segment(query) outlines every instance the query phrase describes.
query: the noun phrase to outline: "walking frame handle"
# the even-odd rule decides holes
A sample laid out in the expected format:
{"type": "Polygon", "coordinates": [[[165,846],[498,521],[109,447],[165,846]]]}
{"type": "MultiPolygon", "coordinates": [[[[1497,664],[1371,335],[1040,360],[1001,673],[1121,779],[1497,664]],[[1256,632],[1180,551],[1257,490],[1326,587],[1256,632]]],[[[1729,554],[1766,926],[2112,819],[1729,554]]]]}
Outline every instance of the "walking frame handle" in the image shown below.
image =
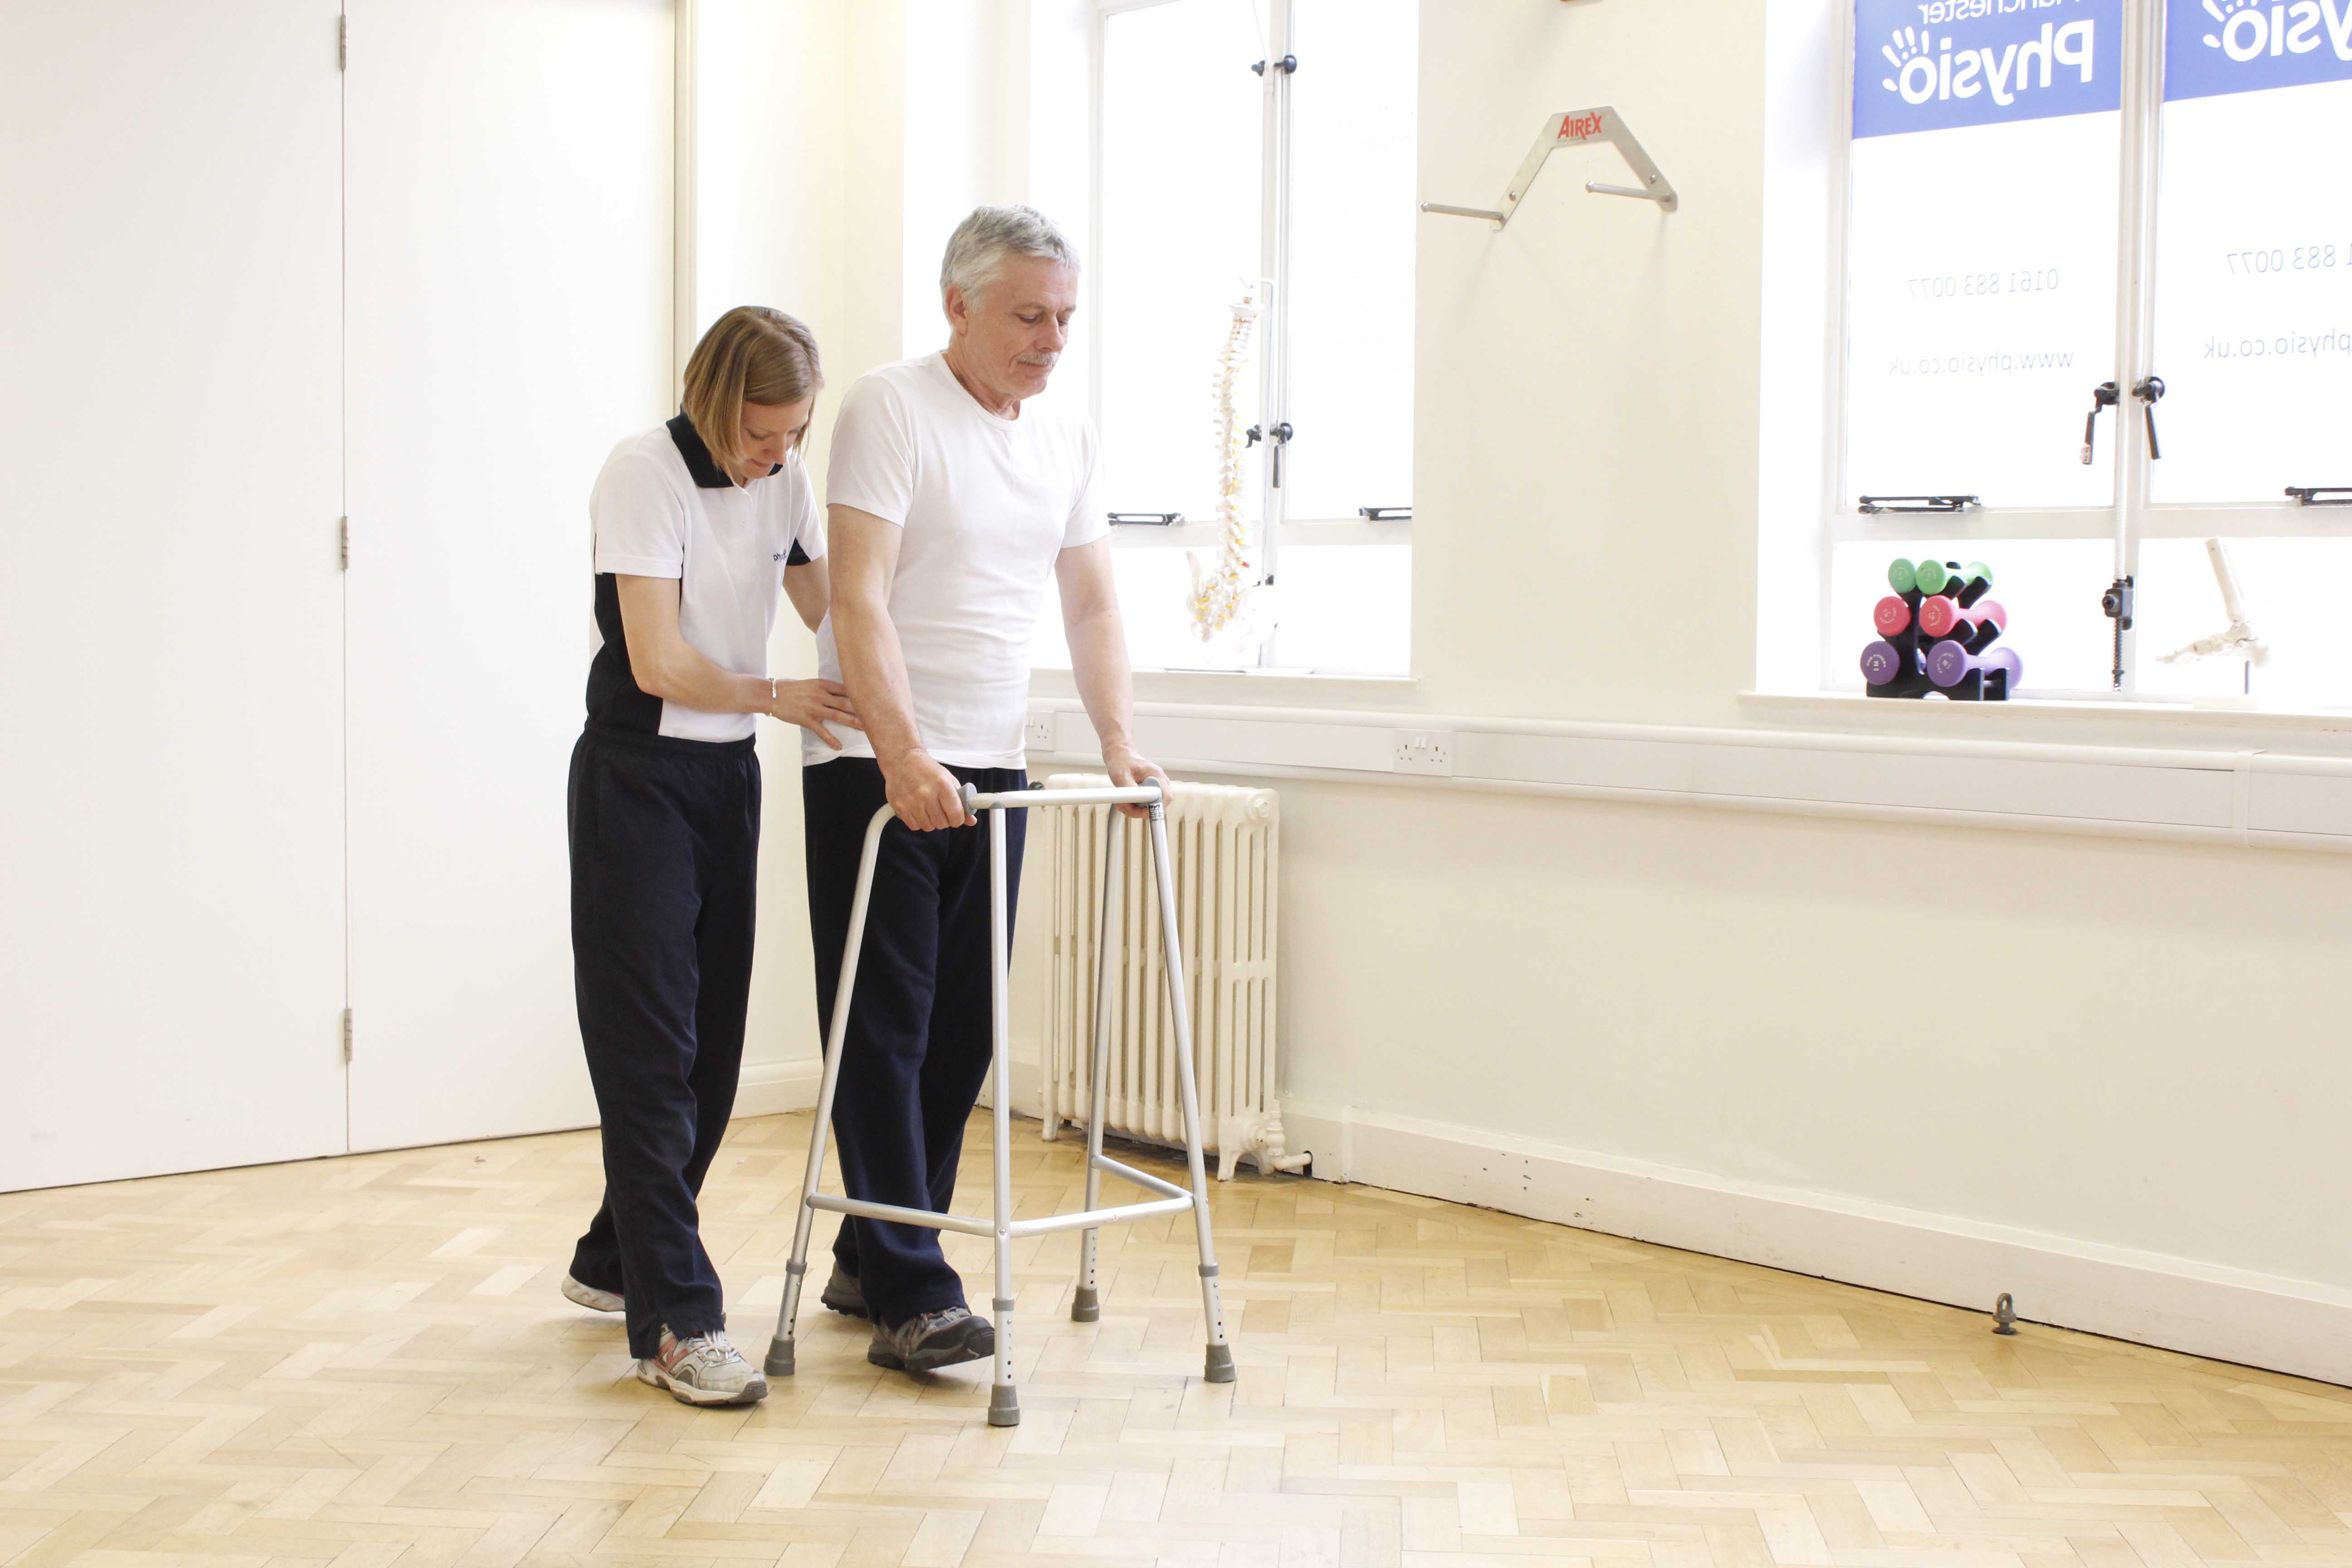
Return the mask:
{"type": "Polygon", "coordinates": [[[1164,798],[1161,783],[1156,778],[1138,786],[1090,788],[1039,789],[985,795],[968,783],[964,787],[964,803],[969,813],[976,816],[981,811],[1105,805],[1161,805],[1164,798]]]}
{"type": "MultiPolygon", "coordinates": [[[[983,795],[975,784],[964,784],[961,799],[968,816],[976,817],[982,811],[1111,805],[1160,805],[1164,799],[1160,782],[1157,778],[1139,786],[1066,789],[1039,789],[983,795]]],[[[866,859],[870,864],[874,846],[882,828],[898,816],[894,807],[886,804],[877,810],[868,823],[866,859]]],[[[857,921],[862,929],[862,911],[857,921]]]]}

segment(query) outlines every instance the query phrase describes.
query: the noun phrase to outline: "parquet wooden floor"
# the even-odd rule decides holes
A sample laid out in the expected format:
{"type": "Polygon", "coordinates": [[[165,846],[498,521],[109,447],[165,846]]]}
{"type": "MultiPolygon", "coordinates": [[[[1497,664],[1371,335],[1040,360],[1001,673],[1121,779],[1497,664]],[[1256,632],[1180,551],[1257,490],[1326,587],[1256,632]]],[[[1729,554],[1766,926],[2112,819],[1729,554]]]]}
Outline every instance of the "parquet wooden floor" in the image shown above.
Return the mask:
{"type": "MultiPolygon", "coordinates": [[[[1104,1320],[1066,1321],[1075,1236],[1035,1238],[1020,1254],[1024,1425],[987,1427],[985,1362],[919,1381],[866,1366],[863,1325],[810,1310],[794,1377],[751,1412],[694,1412],[633,1381],[617,1321],[573,1309],[555,1289],[601,1180],[593,1134],[570,1134],[0,1197],[0,1562],[11,1568],[508,1568],[545,1565],[992,1568],[1039,1562],[1232,1568],[1517,1568],[1611,1565],[2352,1563],[2352,1391],[2036,1328],[1997,1339],[1982,1316],[1375,1189],[1247,1177],[1216,1193],[1239,1383],[1202,1384],[1198,1301],[1185,1222],[1107,1232],[1104,1320]]],[[[778,1297],[808,1116],[740,1121],[706,1193],[706,1234],[730,1287],[736,1338],[757,1359],[778,1297]]],[[[1024,1213],[1076,1203],[1079,1148],[1022,1129],[1014,1161],[1024,1213]]],[[[985,1243],[949,1238],[979,1300],[987,1295],[985,1243]]],[[[986,1121],[974,1121],[964,1190],[985,1193],[986,1121]]]]}

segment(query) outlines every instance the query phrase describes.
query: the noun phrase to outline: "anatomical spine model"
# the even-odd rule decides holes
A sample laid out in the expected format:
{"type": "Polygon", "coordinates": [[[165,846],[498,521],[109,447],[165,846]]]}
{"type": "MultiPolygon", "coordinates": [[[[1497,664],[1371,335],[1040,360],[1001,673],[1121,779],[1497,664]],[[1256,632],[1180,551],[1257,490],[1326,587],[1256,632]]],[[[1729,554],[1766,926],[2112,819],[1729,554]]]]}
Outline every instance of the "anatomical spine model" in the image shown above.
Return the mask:
{"type": "Polygon", "coordinates": [[[1195,633],[1205,643],[1245,616],[1257,580],[1248,528],[1241,513],[1242,473],[1245,445],[1234,405],[1235,384],[1248,357],[1250,340],[1260,312],[1254,287],[1234,302],[1227,337],[1219,355],[1213,382],[1215,437],[1218,458],[1218,520],[1222,537],[1214,568],[1204,572],[1201,552],[1187,552],[1192,582],[1191,612],[1195,633]]]}

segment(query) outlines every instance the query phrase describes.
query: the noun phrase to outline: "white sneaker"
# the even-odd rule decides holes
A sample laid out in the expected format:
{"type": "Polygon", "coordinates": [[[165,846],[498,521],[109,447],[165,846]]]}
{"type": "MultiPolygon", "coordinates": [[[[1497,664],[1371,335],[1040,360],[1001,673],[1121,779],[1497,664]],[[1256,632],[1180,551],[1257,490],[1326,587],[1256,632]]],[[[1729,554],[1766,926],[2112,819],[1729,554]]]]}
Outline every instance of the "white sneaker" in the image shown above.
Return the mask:
{"type": "Polygon", "coordinates": [[[753,1404],[766,1397],[768,1390],[764,1376],[740,1355],[723,1332],[697,1335],[681,1342],[665,1326],[656,1355],[636,1363],[639,1381],[666,1389],[679,1402],[701,1407],[753,1404]]]}
{"type": "Polygon", "coordinates": [[[583,1285],[567,1272],[562,1283],[562,1292],[565,1298],[581,1306],[603,1312],[616,1313],[625,1310],[625,1300],[621,1295],[583,1285]]]}

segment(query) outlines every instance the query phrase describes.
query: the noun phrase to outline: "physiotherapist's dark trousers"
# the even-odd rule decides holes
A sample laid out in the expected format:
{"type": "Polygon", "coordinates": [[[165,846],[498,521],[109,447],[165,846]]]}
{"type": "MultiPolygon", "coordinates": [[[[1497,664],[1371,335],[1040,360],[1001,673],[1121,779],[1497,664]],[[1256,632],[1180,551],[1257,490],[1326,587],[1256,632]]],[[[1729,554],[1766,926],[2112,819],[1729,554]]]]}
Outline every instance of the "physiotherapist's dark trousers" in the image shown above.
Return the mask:
{"type": "Polygon", "coordinates": [[[739,1079],[752,953],[761,780],[752,742],[701,742],[590,726],[572,753],[569,796],[572,930],[578,1018],[602,1121],[604,1201],[577,1246],[570,1272],[583,1284],[624,1296],[631,1354],[655,1355],[664,1325],[680,1339],[725,1328],[723,1288],[698,1236],[698,1194],[727,1127],[739,1079]]]}
{"type": "MultiPolygon", "coordinates": [[[[893,820],[881,839],[834,1109],[833,1126],[845,1190],[852,1197],[939,1212],[951,1210],[963,1131],[992,1060],[988,823],[919,835],[893,820]]],[[[878,764],[868,758],[843,758],[803,769],[806,865],[820,1029],[828,1034],[866,832],[887,796],[878,764]]],[[[837,1261],[856,1277],[877,1321],[894,1327],[917,1314],[967,1304],[961,1279],[942,1256],[939,1233],[929,1228],[845,1216],[834,1250],[837,1261]]],[[[1028,813],[1006,812],[1009,936],[1028,813]]],[[[1026,788],[1023,770],[949,768],[952,774],[989,794],[1026,788]]]]}

